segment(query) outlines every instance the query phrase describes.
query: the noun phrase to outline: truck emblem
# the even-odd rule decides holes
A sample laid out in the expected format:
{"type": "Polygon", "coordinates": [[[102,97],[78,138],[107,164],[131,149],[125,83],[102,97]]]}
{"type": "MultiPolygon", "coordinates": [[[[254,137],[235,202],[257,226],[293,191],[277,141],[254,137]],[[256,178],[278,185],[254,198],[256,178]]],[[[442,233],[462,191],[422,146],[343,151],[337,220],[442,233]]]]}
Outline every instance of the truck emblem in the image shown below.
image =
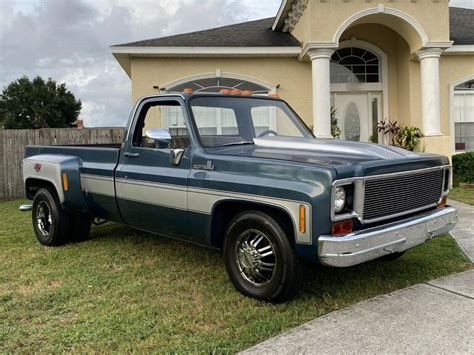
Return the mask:
{"type": "Polygon", "coordinates": [[[37,173],[41,170],[42,166],[41,164],[37,163],[34,164],[34,169],[37,173]]]}
{"type": "Polygon", "coordinates": [[[206,164],[207,165],[199,165],[197,164],[193,166],[194,169],[201,170],[209,170],[211,171],[215,169],[215,167],[212,161],[208,160],[206,164]]]}

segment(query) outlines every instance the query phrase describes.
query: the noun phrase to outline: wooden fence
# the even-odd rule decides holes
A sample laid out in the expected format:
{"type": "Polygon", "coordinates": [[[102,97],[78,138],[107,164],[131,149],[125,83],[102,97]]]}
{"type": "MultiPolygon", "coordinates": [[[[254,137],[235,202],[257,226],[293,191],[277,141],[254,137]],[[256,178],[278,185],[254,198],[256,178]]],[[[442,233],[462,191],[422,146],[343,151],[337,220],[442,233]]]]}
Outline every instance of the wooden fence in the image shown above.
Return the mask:
{"type": "Polygon", "coordinates": [[[25,147],[28,145],[50,145],[73,144],[96,144],[121,143],[124,130],[121,128],[86,128],[82,129],[72,128],[66,128],[64,129],[15,130],[0,130],[0,199],[12,199],[24,197],[24,192],[21,169],[21,162],[24,156],[25,147]]]}

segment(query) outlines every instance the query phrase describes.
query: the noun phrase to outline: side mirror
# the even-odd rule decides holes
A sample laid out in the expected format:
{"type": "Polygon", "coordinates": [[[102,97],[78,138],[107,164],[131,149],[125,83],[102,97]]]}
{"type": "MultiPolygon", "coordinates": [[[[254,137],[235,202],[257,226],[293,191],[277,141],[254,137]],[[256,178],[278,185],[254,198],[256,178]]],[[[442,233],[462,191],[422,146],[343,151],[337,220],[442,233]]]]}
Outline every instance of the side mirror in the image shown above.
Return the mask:
{"type": "Polygon", "coordinates": [[[147,130],[146,131],[146,137],[153,139],[159,143],[160,145],[164,145],[166,146],[170,144],[172,139],[171,135],[167,129],[159,128],[152,128],[147,130]]]}

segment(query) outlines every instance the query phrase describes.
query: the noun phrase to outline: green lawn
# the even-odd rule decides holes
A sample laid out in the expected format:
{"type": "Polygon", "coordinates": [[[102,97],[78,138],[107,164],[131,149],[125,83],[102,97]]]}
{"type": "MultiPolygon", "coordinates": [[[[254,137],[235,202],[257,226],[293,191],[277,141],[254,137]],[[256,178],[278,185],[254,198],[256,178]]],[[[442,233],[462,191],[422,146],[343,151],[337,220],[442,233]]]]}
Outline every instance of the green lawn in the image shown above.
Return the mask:
{"type": "Polygon", "coordinates": [[[421,282],[468,269],[470,265],[450,236],[445,235],[409,252],[395,262],[374,262],[347,269],[332,269],[319,266],[308,266],[303,293],[291,303],[276,306],[246,298],[236,291],[228,280],[220,253],[193,245],[141,233],[119,225],[109,224],[93,229],[90,241],[57,248],[46,248],[37,243],[32,231],[29,213],[16,212],[21,201],[0,202],[0,352],[124,352],[137,351],[190,352],[233,352],[250,346],[318,316],[368,298],[421,282]]]}
{"type": "Polygon", "coordinates": [[[462,202],[469,204],[474,205],[474,188],[466,188],[454,187],[456,188],[451,189],[449,194],[449,198],[462,202]]]}

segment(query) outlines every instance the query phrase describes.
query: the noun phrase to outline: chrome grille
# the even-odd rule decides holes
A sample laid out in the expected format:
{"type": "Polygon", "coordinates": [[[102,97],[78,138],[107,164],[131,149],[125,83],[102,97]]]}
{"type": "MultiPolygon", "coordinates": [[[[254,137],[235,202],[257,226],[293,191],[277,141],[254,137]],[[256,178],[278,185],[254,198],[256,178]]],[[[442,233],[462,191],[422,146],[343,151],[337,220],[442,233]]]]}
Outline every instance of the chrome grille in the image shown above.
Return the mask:
{"type": "Polygon", "coordinates": [[[412,172],[405,174],[399,174],[386,177],[380,176],[373,178],[367,178],[365,182],[365,188],[363,212],[363,220],[366,222],[376,221],[390,217],[409,213],[436,205],[441,196],[443,181],[443,169],[427,170],[416,173],[412,172]]]}

